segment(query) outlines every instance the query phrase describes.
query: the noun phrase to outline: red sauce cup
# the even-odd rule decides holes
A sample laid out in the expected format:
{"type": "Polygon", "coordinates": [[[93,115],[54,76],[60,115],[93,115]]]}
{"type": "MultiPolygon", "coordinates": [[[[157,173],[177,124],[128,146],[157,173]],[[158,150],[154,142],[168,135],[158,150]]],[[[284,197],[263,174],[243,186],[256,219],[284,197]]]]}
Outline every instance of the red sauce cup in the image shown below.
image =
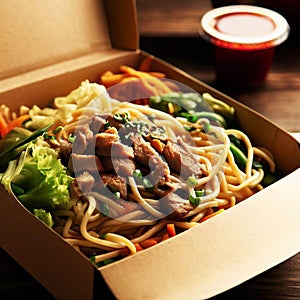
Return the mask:
{"type": "Polygon", "coordinates": [[[220,83],[238,88],[241,87],[258,85],[264,82],[273,61],[275,47],[285,41],[289,34],[289,26],[285,18],[278,13],[269,9],[264,8],[251,5],[231,5],[213,9],[209,11],[202,17],[201,22],[200,33],[202,37],[214,45],[216,80],[220,83]]]}

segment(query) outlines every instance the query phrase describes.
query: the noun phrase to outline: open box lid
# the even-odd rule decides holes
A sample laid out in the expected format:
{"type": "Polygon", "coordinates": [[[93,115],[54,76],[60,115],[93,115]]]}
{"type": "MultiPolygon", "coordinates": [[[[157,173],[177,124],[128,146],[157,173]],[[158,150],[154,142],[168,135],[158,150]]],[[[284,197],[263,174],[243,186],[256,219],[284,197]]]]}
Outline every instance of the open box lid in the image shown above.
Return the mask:
{"type": "Polygon", "coordinates": [[[103,0],[99,1],[91,0],[46,0],[42,1],[34,0],[29,2],[20,0],[5,0],[0,2],[1,21],[0,26],[0,78],[1,82],[0,93],[18,85],[18,83],[29,77],[36,81],[36,76],[51,76],[51,73],[63,68],[67,73],[69,66],[74,69],[74,65],[86,64],[90,60],[109,59],[110,56],[117,55],[125,50],[134,51],[138,49],[138,35],[136,9],[134,0],[103,0]],[[40,70],[47,68],[44,73],[40,70]],[[31,76],[26,76],[29,72],[31,76]],[[38,74],[34,73],[39,70],[38,74]]]}

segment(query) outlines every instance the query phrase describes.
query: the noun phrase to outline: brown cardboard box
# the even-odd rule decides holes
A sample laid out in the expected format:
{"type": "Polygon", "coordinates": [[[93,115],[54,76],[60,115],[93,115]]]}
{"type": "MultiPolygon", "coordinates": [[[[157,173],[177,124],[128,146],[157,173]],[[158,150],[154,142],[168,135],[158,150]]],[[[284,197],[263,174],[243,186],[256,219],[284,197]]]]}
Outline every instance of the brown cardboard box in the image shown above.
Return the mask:
{"type": "MultiPolygon", "coordinates": [[[[59,235],[39,221],[1,187],[0,234],[1,246],[58,299],[91,299],[97,295],[105,299],[112,292],[117,299],[202,299],[210,297],[234,286],[270,268],[297,253],[300,248],[299,219],[300,204],[299,200],[300,158],[299,144],[295,139],[264,117],[161,60],[156,59],[152,68],[166,73],[168,77],[183,83],[201,93],[206,91],[235,107],[238,120],[244,130],[255,143],[273,150],[278,170],[282,171],[283,179],[215,218],[162,243],[97,271],[91,263],[62,239],[59,235]]],[[[14,109],[25,103],[30,106],[36,103],[42,106],[55,96],[65,95],[78,86],[82,80],[98,81],[101,73],[109,69],[116,71],[119,65],[124,64],[136,67],[148,54],[138,50],[138,36],[134,1],[126,0],[118,1],[72,0],[30,1],[30,8],[27,2],[19,0],[1,1],[0,46],[0,101],[14,109]]]]}

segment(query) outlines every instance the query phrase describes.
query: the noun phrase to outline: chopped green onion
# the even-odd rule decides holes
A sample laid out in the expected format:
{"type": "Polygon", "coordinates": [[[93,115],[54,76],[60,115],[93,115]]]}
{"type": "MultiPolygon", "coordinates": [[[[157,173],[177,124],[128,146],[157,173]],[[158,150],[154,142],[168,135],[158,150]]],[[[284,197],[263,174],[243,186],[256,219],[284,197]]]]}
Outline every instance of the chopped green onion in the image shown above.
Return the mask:
{"type": "Polygon", "coordinates": [[[104,233],[100,235],[99,238],[105,240],[107,236],[107,233],[104,233]]]}
{"type": "Polygon", "coordinates": [[[198,182],[196,178],[193,176],[192,176],[188,177],[188,179],[186,180],[186,184],[192,187],[196,186],[198,182]]]}
{"type": "Polygon", "coordinates": [[[130,116],[128,112],[125,112],[121,114],[119,113],[113,115],[113,118],[118,121],[123,123],[124,124],[128,122],[130,118],[130,116]]]}
{"type": "Polygon", "coordinates": [[[145,188],[149,189],[153,188],[153,185],[152,184],[148,179],[144,178],[143,177],[142,184],[145,188]]]}
{"type": "Polygon", "coordinates": [[[142,174],[141,170],[137,169],[133,171],[133,177],[138,178],[138,177],[142,177],[142,174]]]}
{"type": "Polygon", "coordinates": [[[202,125],[204,130],[206,133],[210,132],[211,128],[211,124],[209,123],[205,123],[202,125]]]}
{"type": "Polygon", "coordinates": [[[109,128],[110,128],[110,126],[109,122],[107,122],[104,124],[104,128],[105,130],[109,128]]]}
{"type": "Polygon", "coordinates": [[[75,141],[75,136],[72,134],[70,134],[68,138],[68,141],[72,143],[75,141]]]}
{"type": "Polygon", "coordinates": [[[62,126],[58,126],[57,128],[53,130],[54,135],[55,134],[61,131],[63,128],[62,126]]]}
{"type": "Polygon", "coordinates": [[[195,130],[195,127],[191,126],[183,125],[185,126],[183,126],[186,131],[190,132],[195,130]]]}
{"type": "Polygon", "coordinates": [[[200,204],[201,200],[201,198],[199,197],[195,197],[191,195],[189,195],[188,199],[190,203],[194,206],[198,206],[200,204]]]}
{"type": "Polygon", "coordinates": [[[196,123],[199,118],[197,116],[193,115],[188,115],[187,117],[187,121],[192,123],[196,123]]]}
{"type": "Polygon", "coordinates": [[[44,139],[53,140],[57,139],[56,138],[55,136],[47,134],[48,133],[44,133],[43,135],[44,139]]]}
{"type": "Polygon", "coordinates": [[[115,197],[120,198],[121,195],[119,191],[116,191],[113,193],[115,197]]]}
{"type": "Polygon", "coordinates": [[[203,189],[201,190],[199,190],[195,191],[195,193],[197,197],[201,197],[205,195],[205,190],[203,189]]]}

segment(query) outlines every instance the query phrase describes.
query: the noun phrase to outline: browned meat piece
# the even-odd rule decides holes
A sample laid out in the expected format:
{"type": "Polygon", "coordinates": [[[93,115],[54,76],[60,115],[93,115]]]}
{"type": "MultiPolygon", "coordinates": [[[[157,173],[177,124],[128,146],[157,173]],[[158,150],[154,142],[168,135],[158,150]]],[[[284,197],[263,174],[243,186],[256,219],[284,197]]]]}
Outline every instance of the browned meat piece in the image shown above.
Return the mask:
{"type": "Polygon", "coordinates": [[[89,124],[91,131],[95,134],[100,133],[98,132],[103,131],[105,123],[106,125],[108,115],[94,115],[91,119],[89,124]]]}
{"type": "Polygon", "coordinates": [[[119,130],[122,126],[123,128],[124,123],[121,122],[115,119],[113,115],[109,115],[106,120],[107,120],[108,124],[113,127],[114,127],[119,130]]]}
{"type": "MultiPolygon", "coordinates": [[[[116,191],[120,192],[120,196],[123,200],[127,198],[127,186],[125,178],[118,176],[114,174],[101,174],[101,180],[95,182],[94,189],[97,191],[104,192],[102,188],[107,187],[113,192],[117,192],[116,191]]],[[[109,194],[108,197],[110,196],[109,194]]]]}
{"type": "Polygon", "coordinates": [[[69,160],[69,158],[72,152],[72,148],[73,144],[66,140],[60,140],[60,147],[62,159],[66,162],[70,161],[69,160]]]}
{"type": "Polygon", "coordinates": [[[135,162],[131,159],[130,158],[110,157],[104,157],[100,159],[104,167],[105,171],[110,172],[114,172],[118,175],[124,177],[126,177],[131,176],[136,168],[135,162]]]}
{"type": "Polygon", "coordinates": [[[83,193],[91,191],[93,187],[95,182],[94,178],[91,174],[87,172],[83,172],[83,173],[77,176],[76,177],[76,183],[81,191],[83,193]]]}
{"type": "Polygon", "coordinates": [[[88,146],[89,140],[93,137],[93,133],[90,129],[88,124],[83,124],[85,125],[77,126],[75,133],[75,138],[72,149],[73,152],[79,154],[83,154],[87,148],[88,146]]]}
{"type": "Polygon", "coordinates": [[[95,139],[95,143],[92,142],[95,146],[96,155],[103,156],[121,157],[124,158],[133,158],[133,152],[132,148],[126,145],[120,143],[118,135],[114,133],[104,132],[103,133],[99,133],[94,136],[93,139],[95,139]]]}
{"type": "Polygon", "coordinates": [[[149,180],[151,181],[153,185],[163,185],[167,176],[169,175],[169,170],[168,165],[164,162],[162,158],[155,150],[150,143],[145,141],[140,135],[136,135],[132,137],[134,153],[134,156],[137,161],[143,165],[149,167],[151,171],[149,176],[149,180]]]}
{"type": "Polygon", "coordinates": [[[182,140],[182,138],[178,136],[176,144],[175,142],[169,140],[163,150],[163,155],[168,163],[171,169],[182,176],[182,177],[186,179],[192,175],[200,176],[202,173],[202,166],[194,155],[182,140]]]}
{"type": "Polygon", "coordinates": [[[166,195],[166,201],[164,202],[166,211],[169,211],[169,217],[177,219],[181,219],[185,217],[187,213],[193,209],[193,208],[191,204],[186,202],[184,203],[183,204],[181,196],[173,192],[171,192],[166,195]]]}
{"type": "Polygon", "coordinates": [[[97,156],[93,155],[85,155],[72,153],[70,157],[71,163],[70,161],[69,166],[73,171],[78,172],[83,171],[87,171],[92,173],[99,172],[101,173],[104,172],[104,168],[101,162],[97,156]]]}

